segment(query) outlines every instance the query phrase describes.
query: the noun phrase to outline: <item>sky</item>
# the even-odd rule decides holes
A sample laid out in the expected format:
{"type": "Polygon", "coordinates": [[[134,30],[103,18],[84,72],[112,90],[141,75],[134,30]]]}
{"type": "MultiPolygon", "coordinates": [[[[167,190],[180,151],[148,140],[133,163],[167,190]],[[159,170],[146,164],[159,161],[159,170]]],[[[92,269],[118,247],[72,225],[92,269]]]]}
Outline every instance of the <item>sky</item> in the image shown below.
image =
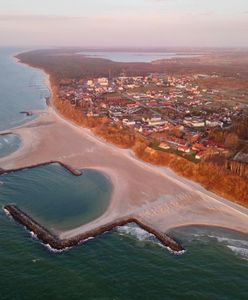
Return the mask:
{"type": "Polygon", "coordinates": [[[97,47],[248,47],[248,0],[41,0],[0,0],[0,46],[74,46],[97,47]]]}

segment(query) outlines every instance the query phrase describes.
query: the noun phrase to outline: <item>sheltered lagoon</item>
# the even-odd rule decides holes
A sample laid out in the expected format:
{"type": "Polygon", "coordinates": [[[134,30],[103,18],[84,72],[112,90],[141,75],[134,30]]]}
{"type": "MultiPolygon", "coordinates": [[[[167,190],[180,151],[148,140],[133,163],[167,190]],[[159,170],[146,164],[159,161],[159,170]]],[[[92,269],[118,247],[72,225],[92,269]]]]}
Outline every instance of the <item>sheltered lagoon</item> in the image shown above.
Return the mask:
{"type": "Polygon", "coordinates": [[[104,213],[108,206],[110,201],[112,188],[111,184],[103,174],[94,170],[83,170],[82,176],[74,176],[59,165],[50,165],[8,174],[1,176],[2,185],[0,197],[2,206],[10,203],[14,203],[42,225],[55,232],[71,229],[87,223],[99,217],[104,213]]]}

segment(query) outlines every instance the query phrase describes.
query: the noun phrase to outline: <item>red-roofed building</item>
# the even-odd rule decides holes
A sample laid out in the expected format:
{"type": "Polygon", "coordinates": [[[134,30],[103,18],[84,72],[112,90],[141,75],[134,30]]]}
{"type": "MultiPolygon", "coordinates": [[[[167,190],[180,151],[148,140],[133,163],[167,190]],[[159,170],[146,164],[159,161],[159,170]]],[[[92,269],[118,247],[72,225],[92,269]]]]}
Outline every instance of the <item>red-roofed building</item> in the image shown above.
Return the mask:
{"type": "Polygon", "coordinates": [[[193,144],[192,146],[192,150],[199,151],[205,151],[206,149],[206,147],[202,144],[193,144]]]}
{"type": "Polygon", "coordinates": [[[195,156],[195,158],[199,160],[203,158],[206,154],[206,152],[204,151],[200,151],[202,152],[198,152],[195,156]]]}
{"type": "Polygon", "coordinates": [[[191,152],[190,151],[190,148],[187,146],[181,145],[179,146],[178,146],[177,150],[180,151],[187,153],[191,152]]]}

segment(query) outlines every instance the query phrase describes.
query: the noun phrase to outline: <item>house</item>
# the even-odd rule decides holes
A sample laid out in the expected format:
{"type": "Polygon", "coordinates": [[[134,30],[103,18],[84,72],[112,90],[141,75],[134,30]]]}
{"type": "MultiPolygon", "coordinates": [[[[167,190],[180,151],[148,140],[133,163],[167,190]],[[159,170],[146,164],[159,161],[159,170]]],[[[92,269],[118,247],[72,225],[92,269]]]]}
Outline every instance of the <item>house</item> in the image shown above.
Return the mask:
{"type": "Polygon", "coordinates": [[[195,158],[199,160],[203,158],[206,154],[206,152],[204,151],[200,151],[202,152],[198,152],[195,156],[195,158]]]}
{"type": "Polygon", "coordinates": [[[166,150],[170,149],[170,147],[167,143],[163,142],[162,142],[159,144],[159,148],[166,150]]]}
{"type": "Polygon", "coordinates": [[[197,151],[202,151],[206,150],[206,147],[202,144],[193,144],[192,146],[192,150],[197,151]]]}
{"type": "Polygon", "coordinates": [[[94,86],[94,84],[93,80],[88,80],[87,82],[87,86],[92,87],[94,86]]]}
{"type": "Polygon", "coordinates": [[[206,122],[206,126],[210,127],[214,127],[221,126],[221,122],[217,121],[213,121],[207,120],[206,122]]]}
{"type": "Polygon", "coordinates": [[[100,83],[100,86],[108,86],[109,82],[108,79],[103,77],[104,78],[98,78],[97,81],[99,85],[100,83]]]}
{"type": "Polygon", "coordinates": [[[124,125],[129,126],[133,126],[137,123],[135,121],[126,119],[123,119],[122,121],[124,125]]]}
{"type": "Polygon", "coordinates": [[[177,150],[182,152],[189,153],[190,152],[190,148],[187,146],[182,145],[178,146],[177,150]]]}

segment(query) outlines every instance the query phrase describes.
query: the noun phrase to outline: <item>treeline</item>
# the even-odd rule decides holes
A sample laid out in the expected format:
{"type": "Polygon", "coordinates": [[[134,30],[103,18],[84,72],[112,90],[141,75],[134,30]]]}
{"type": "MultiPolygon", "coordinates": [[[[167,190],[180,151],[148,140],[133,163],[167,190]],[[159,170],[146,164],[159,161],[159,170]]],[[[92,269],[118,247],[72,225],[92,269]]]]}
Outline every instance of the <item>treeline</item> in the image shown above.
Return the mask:
{"type": "Polygon", "coordinates": [[[156,72],[161,73],[165,73],[173,75],[181,74],[210,73],[228,74],[231,75],[235,73],[234,70],[238,69],[237,72],[242,73],[243,71],[247,72],[247,62],[237,66],[235,57],[228,58],[228,63],[225,59],[225,56],[216,53],[217,61],[213,59],[213,57],[209,55],[197,58],[193,58],[166,60],[162,60],[151,63],[132,63],[116,62],[106,59],[86,57],[78,53],[84,49],[78,48],[70,49],[66,49],[59,49],[37,50],[18,54],[16,57],[26,64],[43,69],[48,73],[52,75],[54,79],[58,82],[63,79],[76,79],[98,77],[103,76],[108,77],[109,75],[114,76],[118,76],[122,73],[129,75],[145,75],[156,72]]]}
{"type": "Polygon", "coordinates": [[[146,75],[152,72],[163,72],[165,68],[161,65],[155,65],[148,63],[130,63],[114,62],[110,60],[98,58],[85,57],[82,55],[77,54],[78,52],[69,51],[69,53],[58,52],[54,50],[39,50],[18,54],[17,58],[23,62],[35,67],[41,68],[51,75],[56,82],[67,79],[74,79],[79,80],[83,78],[107,77],[112,76],[118,76],[124,72],[125,74],[134,76],[139,75],[146,75]]]}
{"type": "MultiPolygon", "coordinates": [[[[216,128],[212,129],[209,133],[209,137],[220,143],[224,144],[227,148],[234,149],[234,150],[241,147],[247,147],[248,133],[248,116],[244,116],[238,118],[233,121],[233,125],[230,128],[226,129],[216,128]]],[[[244,149],[248,152],[248,148],[244,149]]]]}
{"type": "Polygon", "coordinates": [[[245,162],[238,161],[231,159],[226,158],[224,155],[211,155],[207,157],[206,156],[205,163],[209,163],[216,166],[216,167],[220,168],[220,167],[225,169],[228,171],[241,177],[247,178],[248,181],[248,164],[245,162]]]}
{"type": "Polygon", "coordinates": [[[198,164],[195,164],[185,159],[180,157],[173,154],[157,151],[145,145],[138,144],[134,146],[134,151],[139,158],[147,162],[158,165],[163,166],[169,167],[178,174],[199,183],[207,189],[235,202],[243,205],[248,207],[248,182],[247,178],[238,176],[229,171],[225,166],[221,166],[207,162],[202,162],[198,164]]]}
{"type": "Polygon", "coordinates": [[[246,163],[241,162],[232,160],[233,161],[227,160],[225,160],[225,168],[229,170],[233,173],[238,175],[242,177],[246,177],[248,181],[248,164],[246,163]]]}
{"type": "MultiPolygon", "coordinates": [[[[176,155],[155,150],[149,147],[149,143],[139,135],[128,129],[124,128],[119,124],[115,125],[111,124],[107,118],[97,118],[87,117],[79,110],[74,107],[67,101],[61,101],[54,96],[54,104],[58,111],[66,117],[81,126],[89,128],[97,135],[110,142],[120,147],[132,149],[137,157],[145,161],[156,165],[169,167],[178,174],[199,183],[205,187],[205,188],[231,200],[248,207],[248,182],[247,178],[239,176],[231,172],[230,167],[226,167],[224,163],[222,166],[209,162],[204,162],[197,164],[195,164],[187,160],[176,155]]],[[[233,164],[231,168],[235,168],[233,164]]]]}

